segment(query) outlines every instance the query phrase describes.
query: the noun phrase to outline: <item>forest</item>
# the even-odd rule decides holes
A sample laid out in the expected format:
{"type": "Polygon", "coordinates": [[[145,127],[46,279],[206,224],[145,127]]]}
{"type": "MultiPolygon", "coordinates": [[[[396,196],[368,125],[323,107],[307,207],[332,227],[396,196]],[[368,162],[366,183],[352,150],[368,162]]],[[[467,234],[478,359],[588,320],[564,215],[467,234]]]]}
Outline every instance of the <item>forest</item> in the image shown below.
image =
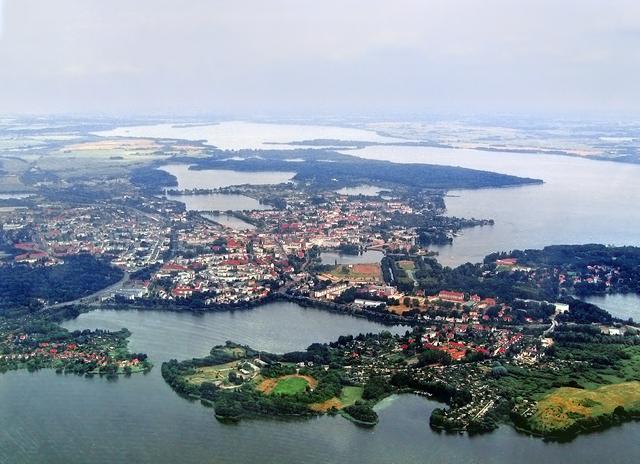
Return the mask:
{"type": "Polygon", "coordinates": [[[105,261],[99,260],[90,255],[65,256],[64,263],[58,265],[33,267],[21,264],[0,266],[0,310],[21,307],[33,309],[37,309],[46,303],[69,301],[88,295],[115,283],[121,279],[124,274],[120,269],[113,267],[105,261]]]}
{"type": "Polygon", "coordinates": [[[210,158],[190,160],[195,163],[195,169],[229,169],[241,171],[296,171],[295,180],[309,182],[324,186],[373,182],[386,183],[426,189],[443,189],[495,187],[542,183],[540,180],[457,167],[425,164],[405,164],[363,159],[328,150],[299,149],[286,151],[280,150],[242,150],[233,152],[234,159],[230,159],[227,152],[221,151],[210,158]],[[306,162],[294,163],[286,161],[292,158],[302,158],[306,162]]]}
{"type": "Polygon", "coordinates": [[[154,191],[158,191],[165,187],[174,187],[178,185],[177,178],[173,175],[165,171],[158,169],[154,169],[147,167],[141,167],[133,170],[130,175],[130,179],[131,183],[145,190],[154,191]]]}
{"type": "MultiPolygon", "coordinates": [[[[216,416],[222,420],[238,420],[244,417],[269,416],[310,416],[320,413],[309,406],[340,397],[343,387],[348,384],[341,366],[341,357],[336,350],[325,344],[314,343],[304,351],[294,352],[278,355],[255,351],[249,347],[227,342],[225,346],[215,346],[207,357],[183,361],[171,360],[162,364],[161,373],[166,382],[179,394],[208,401],[213,402],[216,416]],[[237,381],[238,388],[222,388],[206,381],[198,384],[189,381],[189,376],[196,374],[198,368],[221,365],[230,362],[258,357],[267,365],[260,369],[260,379],[277,379],[294,374],[311,378],[317,382],[314,388],[288,394],[268,394],[258,390],[254,381],[237,381]],[[296,368],[296,363],[304,363],[306,367],[296,368]],[[329,365],[329,369],[322,368],[322,364],[329,365]],[[243,353],[238,355],[238,349],[243,353]]],[[[372,403],[391,393],[391,386],[384,381],[373,380],[365,384],[362,399],[345,408],[346,417],[359,423],[371,425],[377,423],[377,415],[371,407],[372,403]]]]}

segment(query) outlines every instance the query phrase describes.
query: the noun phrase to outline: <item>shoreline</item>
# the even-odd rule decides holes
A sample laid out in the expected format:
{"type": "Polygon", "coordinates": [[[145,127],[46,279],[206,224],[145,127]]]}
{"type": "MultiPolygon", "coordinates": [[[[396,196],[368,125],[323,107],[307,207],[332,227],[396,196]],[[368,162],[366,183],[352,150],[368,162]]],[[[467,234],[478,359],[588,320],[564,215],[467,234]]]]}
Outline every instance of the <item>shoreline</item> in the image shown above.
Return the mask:
{"type": "Polygon", "coordinates": [[[183,307],[173,304],[161,305],[163,304],[141,305],[122,303],[101,304],[97,307],[91,307],[87,310],[80,310],[81,313],[102,309],[120,311],[136,310],[143,311],[163,311],[199,314],[218,312],[251,310],[258,307],[272,303],[281,302],[295,303],[304,308],[313,308],[334,313],[360,318],[390,326],[402,325],[413,326],[417,324],[417,319],[409,318],[388,312],[380,313],[365,309],[354,310],[345,306],[304,297],[297,297],[280,293],[274,293],[261,299],[236,305],[222,304],[193,307],[183,307]]]}

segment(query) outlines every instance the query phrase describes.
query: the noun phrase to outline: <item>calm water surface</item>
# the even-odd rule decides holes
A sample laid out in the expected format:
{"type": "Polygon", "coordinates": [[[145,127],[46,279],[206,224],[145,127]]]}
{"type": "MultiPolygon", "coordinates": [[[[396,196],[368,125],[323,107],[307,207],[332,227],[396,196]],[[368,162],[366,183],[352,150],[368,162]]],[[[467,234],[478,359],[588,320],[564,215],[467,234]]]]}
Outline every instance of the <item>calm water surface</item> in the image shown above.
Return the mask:
{"type": "MultiPolygon", "coordinates": [[[[180,313],[100,310],[85,314],[65,324],[69,329],[98,327],[116,329],[126,325],[132,332],[131,348],[148,352],[157,365],[150,373],[111,381],[98,377],[87,379],[69,375],[57,375],[49,370],[33,373],[18,371],[0,376],[0,463],[102,463],[125,462],[148,463],[284,463],[293,460],[312,463],[538,463],[628,463],[640,458],[640,446],[637,441],[638,424],[630,424],[602,433],[580,438],[569,444],[550,444],[518,434],[509,428],[503,428],[490,435],[474,438],[434,433],[428,428],[428,416],[437,403],[410,395],[389,398],[379,405],[380,423],[373,429],[360,428],[337,416],[298,421],[260,420],[243,421],[236,425],[224,425],[216,421],[210,409],[179,397],[160,379],[159,361],[174,357],[180,359],[207,354],[211,346],[233,339],[264,350],[279,352],[305,348],[311,342],[334,340],[339,334],[384,330],[389,328],[373,322],[284,303],[274,303],[250,311],[214,313],[199,316],[180,313]]],[[[400,332],[404,328],[396,327],[389,330],[400,332]]]]}
{"type": "MultiPolygon", "coordinates": [[[[253,420],[231,426],[218,423],[209,409],[180,398],[160,379],[160,361],[172,358],[182,359],[206,354],[213,345],[232,339],[268,351],[281,352],[304,348],[314,341],[331,341],[341,334],[383,330],[384,326],[364,320],[280,303],[249,311],[196,315],[150,311],[94,311],[66,324],[67,328],[128,328],[132,331],[131,350],[147,352],[157,364],[151,373],[111,382],[100,378],[86,379],[47,372],[13,372],[0,376],[0,463],[146,462],[151,463],[279,463],[296,461],[319,463],[562,463],[631,463],[640,461],[640,426],[637,422],[580,438],[568,444],[547,443],[521,435],[506,426],[489,435],[475,438],[437,434],[428,429],[428,416],[437,404],[411,395],[391,398],[379,405],[380,423],[375,429],[362,429],[336,416],[304,421],[253,420]]],[[[549,244],[593,242],[640,245],[640,181],[640,166],[545,155],[531,155],[410,147],[373,147],[348,153],[393,161],[449,164],[544,179],[545,185],[505,189],[453,192],[447,203],[450,215],[496,219],[496,226],[469,229],[449,247],[438,248],[445,265],[479,260],[494,250],[545,246],[549,244]]],[[[292,173],[235,173],[231,171],[188,171],[184,165],[166,168],[179,178],[180,188],[214,188],[245,183],[278,183],[291,179],[292,173]]],[[[609,296],[597,303],[621,317],[638,313],[637,299],[609,296]]],[[[323,253],[323,262],[348,259],[323,253]]],[[[365,257],[363,262],[378,262],[381,257],[365,257]]]]}
{"type": "Polygon", "coordinates": [[[104,136],[175,138],[189,140],[205,140],[207,144],[223,149],[233,150],[244,149],[293,149],[297,147],[287,144],[291,142],[320,139],[330,139],[382,142],[406,141],[402,139],[382,136],[373,131],[360,129],[323,125],[301,124],[284,124],[262,123],[239,121],[226,121],[215,124],[163,124],[122,127],[96,134],[104,136]]]}
{"type": "Polygon", "coordinates": [[[364,185],[360,185],[352,187],[345,187],[335,191],[340,194],[347,195],[355,195],[376,196],[384,189],[373,185],[362,184],[364,185]]]}
{"type": "Polygon", "coordinates": [[[236,211],[251,210],[266,210],[272,208],[268,205],[260,204],[258,200],[244,195],[232,194],[225,194],[214,193],[210,194],[188,195],[165,195],[168,199],[181,202],[185,204],[187,210],[204,211],[223,211],[232,210],[236,211]]]}
{"type": "Polygon", "coordinates": [[[607,311],[614,316],[625,320],[631,318],[635,321],[640,321],[640,295],[633,293],[627,294],[609,294],[601,296],[592,296],[584,298],[584,301],[594,304],[607,311]]]}
{"type": "Polygon", "coordinates": [[[98,310],[83,314],[73,320],[64,323],[64,327],[70,330],[89,328],[101,328],[116,330],[126,326],[132,333],[130,344],[131,350],[147,352],[155,361],[173,358],[188,358],[206,354],[212,346],[230,340],[251,345],[258,349],[279,353],[302,349],[314,342],[327,342],[335,340],[339,335],[386,330],[396,333],[405,333],[406,327],[388,326],[363,319],[312,308],[303,308],[293,303],[278,302],[260,306],[251,310],[218,312],[199,315],[161,311],[134,311],[98,310]]]}
{"type": "Polygon", "coordinates": [[[448,265],[458,265],[468,261],[479,262],[492,251],[542,247],[553,244],[600,243],[622,245],[640,245],[640,165],[588,160],[563,156],[482,152],[477,150],[419,147],[369,147],[347,153],[361,157],[411,163],[418,162],[458,166],[542,179],[546,184],[514,188],[453,191],[446,200],[448,214],[461,217],[492,218],[497,222],[494,227],[479,227],[464,230],[451,246],[434,247],[440,254],[440,261],[448,265]]]}
{"type": "Polygon", "coordinates": [[[291,180],[295,174],[294,172],[245,172],[229,170],[190,170],[188,165],[184,164],[168,164],[159,168],[177,177],[178,189],[212,189],[245,184],[260,185],[277,184],[287,182],[291,180]]]}
{"type": "Polygon", "coordinates": [[[251,230],[255,229],[255,226],[232,215],[224,213],[215,214],[211,213],[204,213],[201,215],[212,220],[227,227],[238,230],[251,230]]]}
{"type": "Polygon", "coordinates": [[[368,250],[363,253],[358,255],[343,254],[336,252],[324,252],[320,254],[321,264],[326,264],[331,265],[336,264],[350,264],[373,263],[379,263],[384,256],[382,252],[374,250],[368,250]]]}
{"type": "Polygon", "coordinates": [[[10,193],[6,194],[0,193],[0,200],[11,199],[24,199],[33,196],[33,194],[23,193],[10,193]]]}

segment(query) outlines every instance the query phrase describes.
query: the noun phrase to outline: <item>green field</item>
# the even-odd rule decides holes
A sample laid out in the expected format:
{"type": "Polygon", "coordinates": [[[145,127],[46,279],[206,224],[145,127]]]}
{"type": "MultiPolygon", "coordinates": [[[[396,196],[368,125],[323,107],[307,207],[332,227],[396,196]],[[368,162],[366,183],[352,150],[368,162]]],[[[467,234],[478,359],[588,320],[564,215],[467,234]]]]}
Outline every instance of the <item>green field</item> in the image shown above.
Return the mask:
{"type": "Polygon", "coordinates": [[[546,434],[564,431],[581,423],[603,415],[612,414],[616,407],[621,406],[627,411],[640,411],[640,382],[627,382],[603,386],[590,390],[566,387],[557,388],[538,402],[536,412],[530,420],[531,430],[546,434]]]}
{"type": "Polygon", "coordinates": [[[330,272],[334,279],[340,280],[344,279],[354,281],[377,282],[382,281],[382,272],[379,263],[359,263],[361,264],[343,265],[335,266],[330,272]]]}
{"type": "Polygon", "coordinates": [[[347,386],[342,389],[342,393],[339,399],[343,407],[349,406],[353,404],[358,400],[362,399],[363,387],[357,386],[347,386]]]}
{"type": "Polygon", "coordinates": [[[229,372],[236,369],[238,362],[234,361],[228,363],[219,365],[202,367],[196,369],[196,373],[186,377],[187,381],[192,384],[199,385],[205,382],[225,381],[228,378],[229,372]]]}
{"type": "Polygon", "coordinates": [[[402,260],[397,262],[398,266],[402,269],[406,271],[411,271],[415,270],[415,262],[411,260],[402,260]]]}
{"type": "Polygon", "coordinates": [[[301,377],[287,377],[278,381],[278,382],[272,391],[272,394],[281,395],[292,395],[304,392],[309,385],[308,381],[301,377]]]}

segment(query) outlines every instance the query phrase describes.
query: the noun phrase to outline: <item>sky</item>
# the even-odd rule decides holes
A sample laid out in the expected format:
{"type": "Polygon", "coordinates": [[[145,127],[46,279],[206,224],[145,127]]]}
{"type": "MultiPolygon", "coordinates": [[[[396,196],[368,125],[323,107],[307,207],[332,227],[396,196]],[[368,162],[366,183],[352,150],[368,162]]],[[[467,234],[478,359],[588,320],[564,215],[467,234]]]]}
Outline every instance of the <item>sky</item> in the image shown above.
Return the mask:
{"type": "Polygon", "coordinates": [[[243,116],[262,115],[336,115],[466,113],[636,114],[640,109],[640,2],[636,0],[193,0],[0,0],[0,114],[32,113],[65,113],[123,115],[168,115],[227,114],[243,116]]]}

